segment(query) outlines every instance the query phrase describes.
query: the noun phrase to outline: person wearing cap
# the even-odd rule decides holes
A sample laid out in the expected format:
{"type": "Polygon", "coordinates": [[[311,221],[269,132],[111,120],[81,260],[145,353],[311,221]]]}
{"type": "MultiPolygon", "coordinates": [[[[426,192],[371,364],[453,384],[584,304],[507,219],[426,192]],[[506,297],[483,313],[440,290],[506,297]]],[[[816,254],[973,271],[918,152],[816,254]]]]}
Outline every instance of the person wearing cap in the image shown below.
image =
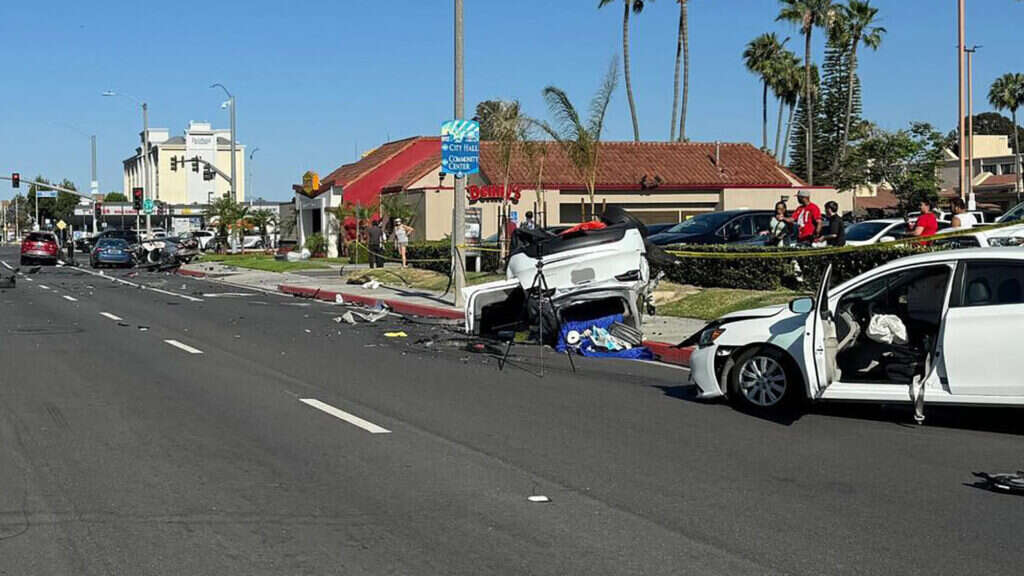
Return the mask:
{"type": "Polygon", "coordinates": [[[794,212],[791,219],[788,220],[797,226],[797,242],[803,244],[811,244],[820,235],[823,225],[822,214],[820,208],[811,201],[809,191],[805,190],[800,190],[797,195],[799,206],[794,212]]]}

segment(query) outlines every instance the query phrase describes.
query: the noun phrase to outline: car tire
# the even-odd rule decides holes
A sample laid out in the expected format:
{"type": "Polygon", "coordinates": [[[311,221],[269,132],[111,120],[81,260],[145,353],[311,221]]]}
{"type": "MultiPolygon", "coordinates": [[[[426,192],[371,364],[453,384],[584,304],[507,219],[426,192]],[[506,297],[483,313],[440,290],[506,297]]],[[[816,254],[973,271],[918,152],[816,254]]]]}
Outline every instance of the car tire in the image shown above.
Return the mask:
{"type": "Polygon", "coordinates": [[[803,384],[789,357],[783,351],[770,347],[758,347],[747,350],[736,357],[727,376],[728,396],[733,405],[744,412],[766,416],[779,416],[792,413],[797,406],[803,384]]]}

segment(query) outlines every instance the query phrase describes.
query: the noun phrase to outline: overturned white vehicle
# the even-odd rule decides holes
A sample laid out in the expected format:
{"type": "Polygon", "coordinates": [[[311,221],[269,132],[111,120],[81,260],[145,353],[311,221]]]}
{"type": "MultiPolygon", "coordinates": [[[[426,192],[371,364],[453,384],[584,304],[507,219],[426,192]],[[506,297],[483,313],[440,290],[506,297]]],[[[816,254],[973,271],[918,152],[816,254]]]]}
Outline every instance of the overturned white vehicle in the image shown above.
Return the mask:
{"type": "Polygon", "coordinates": [[[623,323],[639,331],[643,315],[651,305],[650,296],[654,286],[648,261],[653,247],[646,246],[646,227],[623,210],[609,209],[602,218],[603,228],[577,230],[557,235],[541,231],[516,231],[517,246],[513,249],[508,261],[506,280],[470,287],[464,291],[466,306],[466,329],[469,334],[492,336],[505,332],[541,327],[544,343],[554,343],[559,328],[564,322],[581,321],[621,314],[623,323]]]}

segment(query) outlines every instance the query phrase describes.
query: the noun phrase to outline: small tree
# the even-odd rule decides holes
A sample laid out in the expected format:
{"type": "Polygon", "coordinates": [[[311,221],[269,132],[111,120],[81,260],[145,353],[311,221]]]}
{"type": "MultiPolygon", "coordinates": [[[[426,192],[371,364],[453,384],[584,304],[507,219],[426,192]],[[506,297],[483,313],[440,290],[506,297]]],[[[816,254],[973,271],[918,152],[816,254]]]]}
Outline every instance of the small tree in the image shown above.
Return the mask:
{"type": "Polygon", "coordinates": [[[914,210],[917,204],[924,199],[936,200],[940,186],[938,168],[943,160],[943,136],[929,124],[916,122],[907,129],[894,132],[875,129],[850,153],[852,162],[861,167],[864,179],[868,182],[889,186],[899,200],[899,206],[902,211],[914,210]]]}
{"type": "Polygon", "coordinates": [[[206,219],[211,222],[215,220],[218,232],[217,237],[226,240],[230,232],[239,233],[237,239],[240,246],[242,241],[240,233],[245,227],[245,220],[249,208],[242,204],[238,203],[230,196],[224,196],[212,202],[205,213],[206,219]]]}
{"type": "Polygon", "coordinates": [[[604,121],[609,103],[617,85],[618,77],[617,61],[613,58],[601,86],[591,101],[589,115],[586,121],[582,119],[566,93],[555,85],[544,88],[543,95],[551,114],[555,120],[555,126],[542,122],[535,122],[539,127],[559,143],[570,161],[584,181],[589,196],[591,217],[595,214],[595,200],[596,174],[599,162],[599,153],[604,121]]]}
{"type": "Polygon", "coordinates": [[[276,226],[278,222],[278,216],[273,212],[266,209],[259,209],[248,214],[248,222],[259,231],[264,247],[269,246],[268,237],[268,226],[276,226]]]}
{"type": "Polygon", "coordinates": [[[103,197],[102,202],[128,202],[127,197],[123,193],[117,192],[110,192],[103,197]]]}

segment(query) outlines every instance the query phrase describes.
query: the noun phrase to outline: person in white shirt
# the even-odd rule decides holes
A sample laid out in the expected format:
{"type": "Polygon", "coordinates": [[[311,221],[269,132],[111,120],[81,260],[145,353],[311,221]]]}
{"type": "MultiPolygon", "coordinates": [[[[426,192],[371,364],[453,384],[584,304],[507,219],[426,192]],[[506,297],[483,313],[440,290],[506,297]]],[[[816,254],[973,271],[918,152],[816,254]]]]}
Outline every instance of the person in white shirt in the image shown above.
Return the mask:
{"type": "Polygon", "coordinates": [[[958,229],[969,229],[978,225],[975,215],[967,212],[965,202],[960,198],[954,198],[951,203],[954,215],[951,222],[951,227],[958,229]]]}

